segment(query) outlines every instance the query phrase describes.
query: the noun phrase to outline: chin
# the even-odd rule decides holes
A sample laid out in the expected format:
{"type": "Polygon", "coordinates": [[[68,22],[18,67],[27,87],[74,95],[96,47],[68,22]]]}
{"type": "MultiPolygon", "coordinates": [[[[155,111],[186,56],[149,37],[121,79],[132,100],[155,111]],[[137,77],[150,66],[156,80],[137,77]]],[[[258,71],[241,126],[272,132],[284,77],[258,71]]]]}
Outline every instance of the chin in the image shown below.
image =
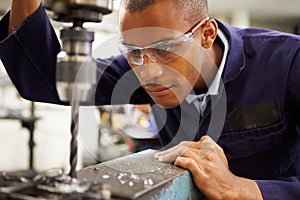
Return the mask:
{"type": "Polygon", "coordinates": [[[181,102],[180,103],[177,99],[175,100],[170,100],[172,99],[168,100],[162,100],[164,101],[160,100],[154,99],[154,102],[159,106],[166,109],[171,108],[177,107],[181,102]]]}

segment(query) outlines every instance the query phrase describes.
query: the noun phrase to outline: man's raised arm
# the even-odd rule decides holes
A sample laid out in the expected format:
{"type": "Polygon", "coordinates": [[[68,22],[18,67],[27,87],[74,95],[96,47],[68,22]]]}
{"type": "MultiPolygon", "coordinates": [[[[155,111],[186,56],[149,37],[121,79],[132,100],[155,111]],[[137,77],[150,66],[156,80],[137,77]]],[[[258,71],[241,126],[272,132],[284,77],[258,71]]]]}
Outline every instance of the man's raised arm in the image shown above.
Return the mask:
{"type": "Polygon", "coordinates": [[[12,0],[10,16],[8,32],[10,34],[13,32],[16,27],[17,27],[29,16],[38,8],[41,2],[41,0],[12,0]]]}

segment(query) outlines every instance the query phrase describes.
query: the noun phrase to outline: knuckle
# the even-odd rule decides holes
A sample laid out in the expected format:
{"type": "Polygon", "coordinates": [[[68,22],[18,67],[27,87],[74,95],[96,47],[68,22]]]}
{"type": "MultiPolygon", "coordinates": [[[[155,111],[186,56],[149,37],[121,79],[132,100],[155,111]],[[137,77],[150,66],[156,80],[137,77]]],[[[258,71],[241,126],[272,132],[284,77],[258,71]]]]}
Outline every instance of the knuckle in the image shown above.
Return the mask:
{"type": "Polygon", "coordinates": [[[206,157],[208,161],[212,161],[213,159],[212,155],[209,153],[206,157]]]}
{"type": "Polygon", "coordinates": [[[196,163],[193,159],[189,158],[186,160],[186,165],[188,168],[192,167],[196,165],[196,163]]]}
{"type": "Polygon", "coordinates": [[[179,152],[183,153],[187,151],[189,149],[188,146],[184,145],[180,145],[179,148],[179,152]]]}
{"type": "Polygon", "coordinates": [[[212,151],[208,151],[207,153],[206,151],[205,159],[209,161],[212,161],[213,159],[213,155],[212,151]]]}
{"type": "Polygon", "coordinates": [[[218,145],[216,145],[216,149],[221,152],[224,152],[223,148],[222,148],[218,145]]]}
{"type": "Polygon", "coordinates": [[[179,146],[188,146],[189,144],[189,142],[187,141],[181,141],[179,144],[179,146]]]}
{"type": "Polygon", "coordinates": [[[186,147],[182,146],[179,146],[178,151],[178,152],[181,156],[186,150],[186,147]]]}
{"type": "Polygon", "coordinates": [[[209,136],[208,135],[204,135],[203,138],[203,140],[207,141],[211,140],[209,136]]]}
{"type": "Polygon", "coordinates": [[[213,166],[211,164],[207,164],[205,167],[205,171],[208,173],[212,172],[213,170],[213,166]]]}

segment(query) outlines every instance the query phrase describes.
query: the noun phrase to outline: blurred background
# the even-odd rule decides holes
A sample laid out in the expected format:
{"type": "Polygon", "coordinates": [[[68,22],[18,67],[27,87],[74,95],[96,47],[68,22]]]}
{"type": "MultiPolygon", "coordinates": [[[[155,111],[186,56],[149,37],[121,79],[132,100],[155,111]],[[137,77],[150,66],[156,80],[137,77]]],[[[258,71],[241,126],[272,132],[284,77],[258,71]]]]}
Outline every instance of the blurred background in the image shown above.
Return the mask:
{"type": "MultiPolygon", "coordinates": [[[[33,103],[23,99],[17,94],[0,61],[0,171],[26,170],[30,168],[40,171],[52,168],[61,168],[69,171],[70,117],[71,119],[70,107],[40,103],[33,103]]],[[[146,105],[137,106],[121,105],[122,106],[81,107],[80,111],[79,128],[79,157],[78,168],[101,162],[148,148],[160,148],[156,136],[157,131],[151,116],[151,108],[146,105]]],[[[263,27],[300,35],[300,0],[294,0],[209,0],[210,16],[215,17],[238,27],[263,27]]],[[[86,24],[97,33],[93,47],[98,47],[106,41],[118,35],[118,10],[120,1],[115,0],[115,11],[110,15],[103,17],[103,22],[99,24],[86,24]]],[[[9,9],[11,0],[0,0],[0,16],[4,15],[9,9]]],[[[58,34],[61,25],[56,22],[52,22],[58,34]]]]}

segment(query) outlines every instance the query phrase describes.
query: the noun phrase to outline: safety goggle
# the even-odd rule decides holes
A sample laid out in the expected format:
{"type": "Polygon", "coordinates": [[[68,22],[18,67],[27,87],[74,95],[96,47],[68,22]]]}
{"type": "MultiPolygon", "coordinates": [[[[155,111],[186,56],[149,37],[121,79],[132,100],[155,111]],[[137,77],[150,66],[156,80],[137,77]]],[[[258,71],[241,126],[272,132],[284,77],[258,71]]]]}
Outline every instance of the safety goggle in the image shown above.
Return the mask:
{"type": "Polygon", "coordinates": [[[190,29],[186,33],[179,37],[162,41],[157,42],[143,47],[139,47],[127,44],[121,42],[119,48],[122,55],[124,55],[128,62],[134,65],[144,65],[144,57],[147,56],[152,62],[161,63],[166,63],[177,58],[185,52],[189,46],[188,42],[191,36],[202,26],[209,20],[209,16],[200,21],[190,29]]]}

